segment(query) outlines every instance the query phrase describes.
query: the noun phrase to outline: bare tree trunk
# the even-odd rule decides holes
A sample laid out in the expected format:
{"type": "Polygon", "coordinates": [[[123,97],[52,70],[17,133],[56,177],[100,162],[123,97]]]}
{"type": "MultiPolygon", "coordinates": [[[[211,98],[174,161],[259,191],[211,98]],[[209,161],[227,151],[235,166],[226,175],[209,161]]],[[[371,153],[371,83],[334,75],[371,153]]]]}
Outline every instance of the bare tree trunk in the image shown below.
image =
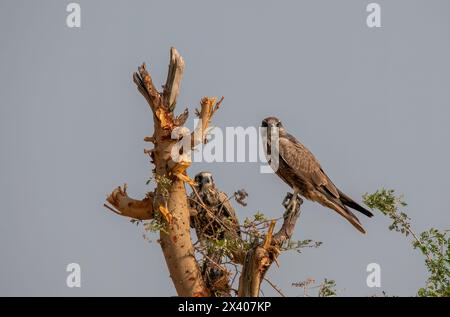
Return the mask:
{"type": "MultiPolygon", "coordinates": [[[[126,187],[116,189],[108,196],[107,200],[113,207],[107,207],[118,214],[136,219],[147,220],[159,216],[166,224],[166,230],[160,232],[160,244],[174,285],[179,296],[208,296],[209,292],[204,282],[197,262],[194,256],[194,250],[190,234],[189,212],[184,181],[189,181],[185,171],[191,162],[174,162],[171,157],[172,147],[179,141],[171,139],[171,133],[173,129],[184,124],[188,116],[187,109],[178,117],[174,117],[174,112],[184,69],[184,61],[175,48],[171,48],[169,69],[166,83],[161,94],[155,87],[151,77],[146,68],[145,64],[139,67],[139,72],[133,74],[133,79],[140,93],[145,97],[153,113],[154,129],[153,136],[143,139],[154,144],[154,149],[144,151],[150,155],[155,166],[154,172],[157,178],[170,180],[168,186],[157,182],[157,187],[154,193],[149,193],[145,199],[139,200],[129,198],[126,192],[126,187]]],[[[204,97],[201,103],[201,115],[202,123],[197,130],[202,141],[210,120],[218,105],[214,108],[215,99],[204,97]]],[[[193,141],[193,146],[197,145],[193,141]]]]}

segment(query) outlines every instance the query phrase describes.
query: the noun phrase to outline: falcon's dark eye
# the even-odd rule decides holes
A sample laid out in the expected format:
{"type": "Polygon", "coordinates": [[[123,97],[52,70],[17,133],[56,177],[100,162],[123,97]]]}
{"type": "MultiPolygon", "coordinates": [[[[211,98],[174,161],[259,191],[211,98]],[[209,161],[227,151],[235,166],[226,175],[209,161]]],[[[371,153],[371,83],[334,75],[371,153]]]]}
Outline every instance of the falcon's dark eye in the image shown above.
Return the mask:
{"type": "Polygon", "coordinates": [[[281,127],[282,126],[280,121],[278,121],[276,125],[277,127],[281,127]]]}
{"type": "Polygon", "coordinates": [[[267,121],[262,121],[262,122],[261,126],[264,127],[268,127],[268,125],[267,121]]]}

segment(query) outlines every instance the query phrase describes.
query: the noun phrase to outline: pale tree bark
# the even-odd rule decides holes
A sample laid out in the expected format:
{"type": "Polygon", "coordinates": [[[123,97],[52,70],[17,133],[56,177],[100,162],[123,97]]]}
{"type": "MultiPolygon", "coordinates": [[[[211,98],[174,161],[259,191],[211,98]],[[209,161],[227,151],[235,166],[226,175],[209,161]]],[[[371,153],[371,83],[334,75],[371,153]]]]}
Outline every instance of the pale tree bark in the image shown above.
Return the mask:
{"type": "Polygon", "coordinates": [[[118,187],[108,196],[106,200],[113,208],[105,204],[103,205],[115,213],[127,217],[140,220],[148,220],[153,219],[153,193],[148,193],[145,198],[141,200],[137,200],[129,197],[127,193],[127,188],[126,184],[122,187],[118,187]]]}
{"type": "MultiPolygon", "coordinates": [[[[153,113],[154,129],[153,135],[145,138],[144,140],[154,144],[154,148],[144,152],[150,156],[155,167],[153,171],[155,175],[170,180],[169,188],[164,188],[159,182],[153,193],[149,193],[143,200],[136,200],[127,196],[126,189],[117,188],[108,196],[107,201],[112,207],[107,207],[118,214],[137,219],[144,220],[153,219],[158,213],[166,224],[166,229],[160,232],[160,243],[171,278],[179,296],[209,296],[209,291],[205,284],[195,257],[190,233],[189,212],[185,185],[185,181],[190,181],[185,172],[190,163],[185,161],[173,162],[171,155],[172,149],[178,140],[171,139],[171,133],[174,128],[183,126],[188,116],[187,109],[177,117],[174,114],[177,99],[184,70],[184,61],[175,48],[171,48],[169,69],[167,79],[161,93],[154,86],[153,81],[144,63],[132,77],[139,91],[146,99],[153,113]]],[[[204,97],[201,102],[201,111],[202,124],[197,129],[203,141],[205,132],[213,114],[218,108],[219,104],[215,102],[215,98],[204,97]]],[[[194,147],[197,142],[193,142],[194,147]]]]}

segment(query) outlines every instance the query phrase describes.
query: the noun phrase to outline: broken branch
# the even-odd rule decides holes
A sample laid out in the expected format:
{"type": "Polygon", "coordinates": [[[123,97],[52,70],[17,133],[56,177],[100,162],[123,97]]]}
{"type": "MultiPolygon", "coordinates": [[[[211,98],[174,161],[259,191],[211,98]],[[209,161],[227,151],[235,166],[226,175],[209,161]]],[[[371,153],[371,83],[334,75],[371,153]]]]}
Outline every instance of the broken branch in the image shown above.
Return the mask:
{"type": "Polygon", "coordinates": [[[129,217],[134,219],[143,220],[149,220],[153,218],[153,193],[148,193],[146,198],[142,200],[137,200],[129,197],[126,191],[126,183],[123,188],[118,187],[108,196],[106,200],[112,207],[105,204],[104,206],[110,210],[122,216],[129,217]]]}
{"type": "Polygon", "coordinates": [[[166,105],[169,112],[171,112],[175,109],[177,98],[179,93],[180,87],[185,65],[182,57],[173,46],[170,51],[170,61],[166,83],[164,86],[163,93],[164,105],[166,105]]]}
{"type": "Polygon", "coordinates": [[[138,68],[138,72],[133,73],[133,80],[137,87],[139,92],[143,95],[149,104],[153,112],[160,107],[161,107],[162,103],[161,95],[160,94],[155,87],[151,78],[151,77],[146,68],[146,64],[144,63],[138,68]]]}
{"type": "Polygon", "coordinates": [[[215,97],[203,97],[200,103],[201,109],[198,115],[200,120],[194,131],[191,135],[191,148],[193,149],[200,144],[205,143],[206,139],[206,131],[209,126],[212,117],[219,108],[224,98],[223,96],[217,103],[215,97]]]}
{"type": "MultiPolygon", "coordinates": [[[[277,258],[280,252],[280,249],[283,243],[291,238],[297,221],[300,214],[300,207],[303,202],[300,197],[292,197],[292,194],[288,194],[289,199],[297,199],[297,204],[292,204],[293,208],[287,209],[283,216],[284,220],[282,226],[278,232],[272,235],[275,223],[273,220],[271,223],[268,232],[264,241],[262,244],[256,243],[248,252],[245,258],[241,276],[239,283],[239,296],[248,297],[255,297],[259,296],[261,282],[265,277],[265,275],[271,265],[277,258]]],[[[287,207],[288,203],[283,205],[287,207]]]]}

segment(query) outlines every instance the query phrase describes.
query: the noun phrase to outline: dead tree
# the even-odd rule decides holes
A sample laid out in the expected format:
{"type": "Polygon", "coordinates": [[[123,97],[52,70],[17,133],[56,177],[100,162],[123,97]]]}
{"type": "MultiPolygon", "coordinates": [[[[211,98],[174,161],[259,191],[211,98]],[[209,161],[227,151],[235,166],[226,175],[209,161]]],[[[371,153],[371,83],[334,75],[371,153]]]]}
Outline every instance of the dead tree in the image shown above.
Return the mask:
{"type": "MultiPolygon", "coordinates": [[[[138,220],[160,219],[165,224],[165,230],[161,230],[159,240],[172,281],[179,296],[211,296],[213,292],[207,287],[196,259],[190,231],[189,213],[185,183],[192,184],[192,180],[187,175],[186,170],[190,164],[189,160],[173,160],[171,155],[173,148],[179,139],[173,136],[174,129],[182,127],[188,118],[188,109],[176,117],[174,113],[184,70],[184,60],[175,48],[171,48],[167,80],[161,92],[157,90],[144,63],[133,76],[133,81],[148,103],[153,114],[153,135],[143,139],[153,145],[152,149],[144,150],[145,154],[149,155],[154,166],[153,172],[157,181],[156,189],[141,200],[129,198],[126,185],[116,188],[107,198],[106,207],[116,214],[138,220]]],[[[242,267],[238,293],[239,296],[258,296],[266,272],[279,255],[282,244],[290,238],[299,215],[301,200],[295,210],[286,210],[281,228],[276,234],[273,233],[275,221],[271,222],[264,240],[255,240],[251,247],[240,256],[234,256],[242,267]]],[[[201,108],[197,112],[200,122],[190,137],[191,150],[206,140],[206,133],[211,119],[218,109],[223,98],[217,102],[215,98],[203,97],[200,103],[201,108]]],[[[287,199],[301,199],[287,196],[287,199]]]]}

